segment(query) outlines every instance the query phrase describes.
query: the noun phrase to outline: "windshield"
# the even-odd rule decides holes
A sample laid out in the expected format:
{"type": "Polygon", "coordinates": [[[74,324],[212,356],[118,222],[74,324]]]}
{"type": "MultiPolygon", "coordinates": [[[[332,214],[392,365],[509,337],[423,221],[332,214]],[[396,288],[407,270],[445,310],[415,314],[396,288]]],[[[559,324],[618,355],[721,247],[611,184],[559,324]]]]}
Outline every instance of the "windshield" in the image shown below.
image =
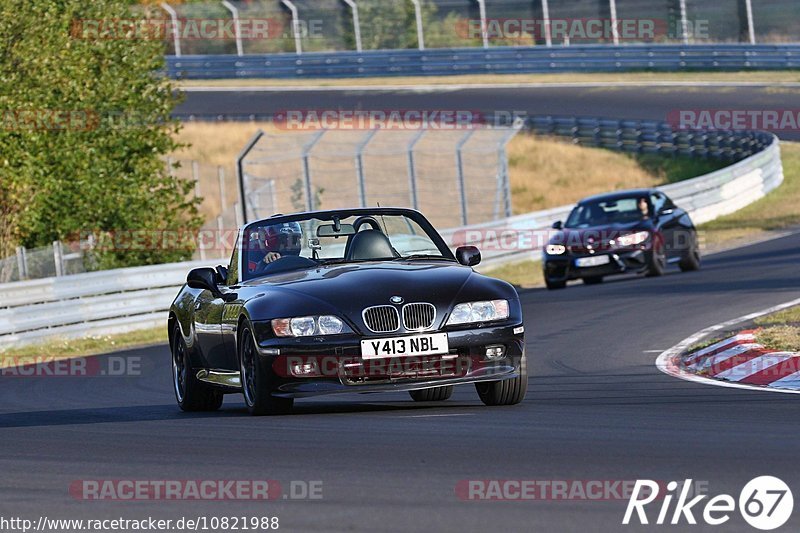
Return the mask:
{"type": "Polygon", "coordinates": [[[327,214],[316,217],[311,215],[307,218],[287,217],[281,219],[260,221],[247,227],[243,239],[243,267],[245,280],[273,273],[302,269],[324,264],[372,261],[392,261],[422,259],[454,260],[447,247],[437,245],[441,240],[432,228],[428,231],[417,221],[408,216],[395,214],[383,215],[340,216],[327,214]]]}
{"type": "Polygon", "coordinates": [[[645,197],[631,197],[584,203],[574,208],[567,220],[565,227],[572,228],[583,228],[615,224],[623,224],[635,222],[648,218],[651,208],[650,200],[645,197]]]}

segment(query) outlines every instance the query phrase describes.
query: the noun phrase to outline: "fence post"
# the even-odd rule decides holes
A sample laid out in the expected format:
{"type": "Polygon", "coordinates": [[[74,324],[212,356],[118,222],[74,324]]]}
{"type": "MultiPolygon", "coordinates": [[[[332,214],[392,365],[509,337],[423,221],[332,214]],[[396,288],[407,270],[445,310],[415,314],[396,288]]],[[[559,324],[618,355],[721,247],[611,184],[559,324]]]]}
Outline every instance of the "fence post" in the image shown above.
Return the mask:
{"type": "Polygon", "coordinates": [[[225,231],[224,224],[224,220],[222,215],[217,217],[217,237],[215,240],[215,245],[218,249],[221,258],[224,258],[226,255],[226,250],[223,246],[223,235],[225,231]]]}
{"type": "Polygon", "coordinates": [[[172,24],[173,40],[176,57],[181,57],[180,24],[176,11],[170,6],[166,2],[162,2],[160,5],[170,16],[172,24]]]}
{"type": "Polygon", "coordinates": [[[552,39],[550,18],[549,11],[549,0],[542,0],[542,4],[543,24],[546,44],[547,48],[552,46],[552,39]]]}
{"type": "Polygon", "coordinates": [[[616,4],[616,0],[609,0],[610,13],[612,30],[613,44],[615,45],[619,45],[619,33],[617,25],[618,22],[616,4]]]}
{"type": "Polygon", "coordinates": [[[748,25],[748,29],[750,44],[756,44],[756,40],[755,33],[753,13],[752,4],[752,0],[745,0],[747,19],[748,25]]]}
{"type": "Polygon", "coordinates": [[[26,250],[24,246],[20,246],[16,248],[17,261],[19,276],[20,280],[27,279],[28,275],[27,260],[26,254],[26,250]]]}
{"type": "Polygon", "coordinates": [[[218,175],[220,198],[220,213],[223,213],[225,211],[227,204],[226,191],[225,176],[225,172],[224,167],[218,165],[218,175]]]}
{"type": "Polygon", "coordinates": [[[459,141],[456,146],[457,174],[457,181],[459,192],[461,207],[461,218],[462,226],[468,225],[468,219],[466,193],[466,187],[465,183],[462,153],[462,149],[476,131],[476,129],[472,129],[463,136],[459,141]]]}
{"type": "Polygon", "coordinates": [[[362,44],[360,22],[358,8],[358,6],[355,0],[344,0],[347,5],[351,8],[354,30],[355,39],[356,43],[356,49],[358,52],[362,52],[362,44]]]}
{"type": "Polygon", "coordinates": [[[325,134],[326,130],[321,130],[316,133],[312,140],[303,147],[302,158],[306,204],[306,210],[311,211],[315,210],[315,206],[309,160],[310,152],[321,138],[325,134]]]}
{"type": "Polygon", "coordinates": [[[60,241],[53,241],[53,250],[55,270],[56,277],[61,277],[64,275],[63,252],[60,241]]]}
{"type": "Polygon", "coordinates": [[[358,183],[359,197],[360,207],[366,207],[366,188],[363,161],[363,152],[369,143],[377,133],[379,129],[374,129],[369,131],[357,146],[356,149],[356,167],[358,183]]]}
{"type": "Polygon", "coordinates": [[[684,46],[689,44],[689,39],[688,16],[686,0],[680,0],[679,5],[680,9],[681,25],[681,35],[684,46]]]}
{"type": "Polygon", "coordinates": [[[418,41],[418,46],[419,50],[425,50],[424,37],[424,32],[421,6],[420,4],[420,0],[409,0],[413,3],[415,10],[416,25],[418,41]]]}
{"type": "MultiPolygon", "coordinates": [[[[498,152],[499,167],[497,188],[498,194],[502,194],[502,201],[504,213],[503,216],[507,218],[512,216],[511,192],[509,171],[507,157],[507,147],[509,143],[523,128],[525,123],[524,119],[517,118],[512,125],[511,130],[499,143],[498,152]]],[[[498,202],[495,209],[494,218],[496,219],[500,218],[497,208],[498,202]]]]}
{"type": "Polygon", "coordinates": [[[227,0],[222,1],[223,6],[227,8],[231,12],[234,24],[235,39],[238,57],[243,55],[242,37],[241,34],[241,26],[238,9],[232,4],[227,0]]]}
{"type": "Polygon", "coordinates": [[[409,185],[411,205],[415,210],[419,210],[416,169],[415,162],[414,152],[416,144],[420,141],[427,131],[422,127],[419,132],[412,138],[407,148],[409,185]]]}
{"type": "MultiPolygon", "coordinates": [[[[248,223],[248,217],[246,211],[246,194],[244,164],[244,160],[253,148],[263,136],[264,134],[263,130],[258,130],[239,154],[236,161],[236,170],[239,187],[239,201],[235,205],[244,210],[241,214],[242,225],[248,223]]],[[[237,213],[237,222],[239,219],[239,213],[237,213]]]]}
{"type": "Polygon", "coordinates": [[[489,45],[487,20],[486,5],[485,0],[476,0],[479,4],[481,32],[483,44],[483,49],[488,49],[489,45]]]}
{"type": "Polygon", "coordinates": [[[302,54],[302,41],[299,15],[298,10],[291,0],[281,0],[282,4],[290,10],[292,14],[292,23],[295,42],[296,52],[298,55],[302,54]]]}

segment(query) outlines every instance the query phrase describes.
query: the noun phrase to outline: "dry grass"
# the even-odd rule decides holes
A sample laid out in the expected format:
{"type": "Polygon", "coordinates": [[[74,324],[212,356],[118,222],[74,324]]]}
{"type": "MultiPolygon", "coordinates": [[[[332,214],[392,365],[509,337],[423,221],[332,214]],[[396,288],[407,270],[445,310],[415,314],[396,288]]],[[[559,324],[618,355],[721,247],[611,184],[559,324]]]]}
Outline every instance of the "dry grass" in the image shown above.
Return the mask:
{"type": "Polygon", "coordinates": [[[773,326],[757,331],[756,336],[756,341],[769,349],[792,352],[800,352],[800,327],[788,325],[783,325],[779,326],[773,326]]]}
{"type": "Polygon", "coordinates": [[[544,280],[541,263],[533,260],[525,260],[494,268],[481,272],[488,276],[504,280],[522,289],[536,287],[544,285],[544,280]]]}
{"type": "Polygon", "coordinates": [[[800,326],[800,306],[795,306],[776,313],[755,319],[755,323],[762,326],[777,325],[785,325],[787,324],[800,326]]]}
{"type": "Polygon", "coordinates": [[[560,83],[599,82],[695,81],[727,81],[770,82],[775,83],[800,81],[800,74],[796,71],[751,71],[746,72],[680,72],[672,73],[650,72],[616,73],[591,73],[475,75],[429,77],[394,77],[292,80],[288,79],[187,80],[178,82],[181,87],[205,86],[220,87],[306,87],[313,86],[332,87],[402,85],[486,84],[560,83]]]}

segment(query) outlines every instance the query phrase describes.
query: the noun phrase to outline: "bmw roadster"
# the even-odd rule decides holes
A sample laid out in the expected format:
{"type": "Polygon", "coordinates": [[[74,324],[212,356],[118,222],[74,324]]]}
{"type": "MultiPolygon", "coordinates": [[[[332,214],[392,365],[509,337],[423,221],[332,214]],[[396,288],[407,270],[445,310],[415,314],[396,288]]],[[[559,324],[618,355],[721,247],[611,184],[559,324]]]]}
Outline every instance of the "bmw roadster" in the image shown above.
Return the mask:
{"type": "Polygon", "coordinates": [[[414,401],[442,401],[450,397],[456,384],[473,383],[485,405],[510,405],[522,402],[528,389],[522,311],[516,290],[509,284],[472,271],[482,258],[476,247],[461,247],[453,254],[426,218],[414,209],[370,208],[280,215],[248,224],[239,230],[238,241],[228,267],[193,269],[172,305],[168,320],[174,389],[179,407],[185,411],[208,411],[220,408],[225,393],[242,393],[247,409],[255,415],[288,413],[295,398],[347,392],[408,391],[414,401]]]}

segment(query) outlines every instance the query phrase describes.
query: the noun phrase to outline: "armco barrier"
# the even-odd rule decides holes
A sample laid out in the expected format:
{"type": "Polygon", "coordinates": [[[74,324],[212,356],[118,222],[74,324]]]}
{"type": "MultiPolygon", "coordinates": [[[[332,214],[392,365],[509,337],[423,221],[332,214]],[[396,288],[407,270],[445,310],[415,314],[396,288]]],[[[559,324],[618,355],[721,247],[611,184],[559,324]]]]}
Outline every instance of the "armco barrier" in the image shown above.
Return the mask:
{"type": "MultiPolygon", "coordinates": [[[[117,333],[154,326],[165,326],[166,312],[189,270],[205,263],[191,262],[115,270],[4,284],[0,284],[0,347],[52,338],[117,333]]],[[[617,121],[606,119],[536,117],[529,120],[529,127],[539,132],[570,137],[573,142],[639,152],[684,153],[702,156],[726,158],[738,161],[722,170],[661,188],[688,211],[698,224],[735,211],[757,200],[781,184],[783,177],[778,138],[770,134],[755,132],[673,132],[667,124],[642,121],[617,121]]],[[[539,258],[541,249],[531,246],[525,236],[533,232],[549,229],[554,221],[564,219],[573,206],[565,206],[487,223],[442,231],[444,238],[453,246],[467,243],[481,246],[485,260],[482,268],[529,258],[539,258]],[[504,245],[498,248],[496,237],[505,233],[520,240],[515,243],[503,238],[504,245]]]]}
{"type": "Polygon", "coordinates": [[[800,44],[639,45],[602,45],[511,47],[410,50],[387,50],[356,52],[305,53],[301,55],[290,53],[240,56],[226,55],[168,56],[166,72],[170,78],[180,79],[308,78],[368,77],[373,76],[436,76],[472,74],[587,72],[617,72],[641,70],[663,71],[800,69],[800,44]]]}

